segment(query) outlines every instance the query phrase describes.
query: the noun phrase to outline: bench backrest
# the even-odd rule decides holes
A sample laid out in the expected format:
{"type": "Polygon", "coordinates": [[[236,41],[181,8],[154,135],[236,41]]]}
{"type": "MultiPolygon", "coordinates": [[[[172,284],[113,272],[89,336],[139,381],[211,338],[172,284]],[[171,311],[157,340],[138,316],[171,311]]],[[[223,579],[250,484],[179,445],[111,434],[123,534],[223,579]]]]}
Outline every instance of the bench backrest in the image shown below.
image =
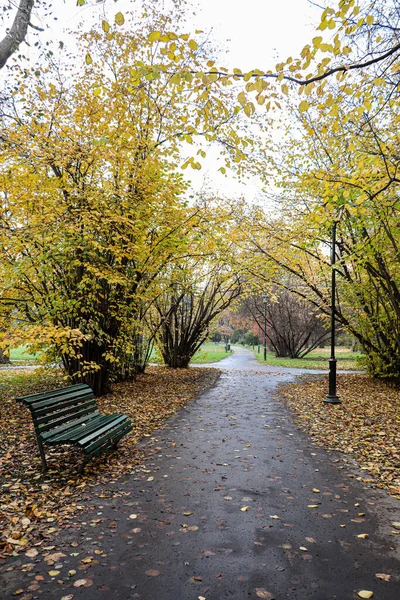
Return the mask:
{"type": "Polygon", "coordinates": [[[97,404],[92,389],[87,384],[77,384],[62,388],[27,396],[18,397],[16,400],[28,406],[31,411],[34,425],[37,434],[42,433],[71,421],[85,416],[97,411],[97,404]]]}

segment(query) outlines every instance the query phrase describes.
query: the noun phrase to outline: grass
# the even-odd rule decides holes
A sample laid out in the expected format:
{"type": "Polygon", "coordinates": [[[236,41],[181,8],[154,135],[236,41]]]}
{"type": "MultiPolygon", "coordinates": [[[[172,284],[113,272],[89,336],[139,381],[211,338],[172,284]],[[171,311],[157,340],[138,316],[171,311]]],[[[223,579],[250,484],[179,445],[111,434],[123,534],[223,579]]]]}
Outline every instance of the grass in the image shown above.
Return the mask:
{"type": "MultiPolygon", "coordinates": [[[[267,361],[265,363],[263,359],[263,349],[261,346],[259,354],[256,349],[254,350],[255,356],[260,364],[267,364],[274,366],[309,369],[328,370],[329,366],[330,348],[319,348],[312,351],[305,357],[300,359],[282,358],[278,358],[272,353],[267,352],[267,361]]],[[[336,347],[337,370],[357,370],[361,368],[359,361],[362,355],[361,353],[353,353],[348,348],[336,347]]]]}
{"type": "Polygon", "coordinates": [[[38,356],[27,351],[27,346],[22,345],[18,347],[10,350],[10,358],[11,362],[22,362],[26,361],[33,362],[37,360],[38,356]]]}
{"type": "MultiPolygon", "coordinates": [[[[200,348],[195,354],[190,362],[195,365],[198,364],[206,364],[218,362],[223,359],[231,355],[233,351],[225,352],[225,345],[214,344],[213,342],[208,342],[203,344],[200,348]]],[[[163,364],[163,361],[157,350],[153,350],[152,354],[150,358],[150,362],[158,364],[163,364]]]]}
{"type": "Polygon", "coordinates": [[[217,362],[231,355],[233,351],[225,352],[225,345],[220,345],[212,343],[204,343],[201,347],[195,354],[192,359],[190,363],[197,364],[204,364],[217,362]]]}

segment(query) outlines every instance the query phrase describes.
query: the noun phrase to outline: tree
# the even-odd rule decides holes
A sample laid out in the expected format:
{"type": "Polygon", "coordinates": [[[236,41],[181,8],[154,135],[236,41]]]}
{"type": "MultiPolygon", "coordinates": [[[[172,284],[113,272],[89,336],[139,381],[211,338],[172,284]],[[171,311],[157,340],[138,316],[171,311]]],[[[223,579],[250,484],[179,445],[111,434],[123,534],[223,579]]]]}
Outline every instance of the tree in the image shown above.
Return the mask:
{"type": "MultiPolygon", "coordinates": [[[[267,325],[266,336],[269,345],[274,351],[277,357],[302,358],[329,338],[329,333],[324,325],[318,312],[310,306],[310,304],[296,295],[296,282],[294,277],[282,277],[279,285],[272,286],[265,306],[266,321],[267,325]]],[[[243,306],[252,316],[261,331],[264,332],[264,299],[259,296],[250,296],[244,300],[243,306]]]]}
{"type": "MultiPolygon", "coordinates": [[[[170,21],[155,13],[134,33],[127,36],[112,30],[94,32],[84,39],[92,47],[84,77],[64,73],[50,61],[46,70],[38,76],[36,86],[26,80],[20,81],[19,92],[8,98],[2,109],[1,226],[0,230],[2,251],[1,272],[3,310],[13,308],[15,325],[8,333],[9,341],[24,342],[53,351],[60,357],[73,380],[85,380],[99,393],[106,391],[111,381],[134,376],[136,371],[136,344],[142,333],[144,315],[164,287],[169,267],[191,255],[187,232],[194,227],[201,240],[201,206],[190,207],[180,198],[187,187],[181,176],[174,171],[174,162],[179,163],[182,139],[189,143],[197,133],[222,142],[234,131],[229,115],[230,90],[222,90],[219,97],[202,99],[202,91],[194,82],[178,79],[169,86],[170,75],[142,80],[143,65],[155,60],[153,45],[148,41],[149,31],[156,29],[169,32],[170,21]]],[[[165,34],[176,40],[176,53],[163,59],[170,69],[180,70],[180,61],[199,63],[203,58],[174,34],[165,34]]]]}
{"type": "MultiPolygon", "coordinates": [[[[154,309],[150,315],[151,322],[149,327],[157,343],[165,363],[171,368],[186,368],[195,353],[209,336],[212,325],[216,319],[225,309],[229,307],[240,294],[243,288],[240,276],[229,268],[225,262],[219,263],[217,257],[210,255],[207,260],[187,260],[185,265],[180,269],[180,278],[172,278],[170,288],[154,302],[154,309]]],[[[220,326],[217,333],[225,335],[220,326]]],[[[216,231],[213,230],[214,243],[216,231]]]]}

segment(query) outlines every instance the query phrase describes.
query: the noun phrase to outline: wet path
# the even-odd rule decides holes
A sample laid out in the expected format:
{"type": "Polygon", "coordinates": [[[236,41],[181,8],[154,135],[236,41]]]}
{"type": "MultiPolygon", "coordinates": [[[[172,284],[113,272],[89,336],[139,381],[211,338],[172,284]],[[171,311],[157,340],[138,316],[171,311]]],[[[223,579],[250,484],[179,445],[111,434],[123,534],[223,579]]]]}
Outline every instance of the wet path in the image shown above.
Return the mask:
{"type": "Polygon", "coordinates": [[[103,498],[93,497],[90,512],[82,512],[82,520],[58,536],[54,552],[64,553],[53,566],[20,557],[14,560],[34,564],[25,572],[15,570],[4,575],[5,592],[1,600],[12,598],[16,589],[21,588],[28,598],[42,598],[47,600],[76,599],[210,600],[235,599],[345,600],[358,598],[359,590],[372,590],[374,600],[398,600],[400,596],[399,536],[391,533],[393,521],[400,521],[399,502],[357,480],[361,473],[342,467],[337,456],[314,446],[307,436],[297,431],[286,408],[273,397],[279,384],[293,380],[292,370],[259,366],[250,352],[241,350],[219,364],[224,372],[216,385],[191,402],[156,433],[149,445],[150,458],[145,470],[111,484],[102,493],[103,498]],[[377,573],[391,575],[390,582],[375,577],[377,573]],[[53,568],[60,572],[55,577],[48,574],[53,568]]]}

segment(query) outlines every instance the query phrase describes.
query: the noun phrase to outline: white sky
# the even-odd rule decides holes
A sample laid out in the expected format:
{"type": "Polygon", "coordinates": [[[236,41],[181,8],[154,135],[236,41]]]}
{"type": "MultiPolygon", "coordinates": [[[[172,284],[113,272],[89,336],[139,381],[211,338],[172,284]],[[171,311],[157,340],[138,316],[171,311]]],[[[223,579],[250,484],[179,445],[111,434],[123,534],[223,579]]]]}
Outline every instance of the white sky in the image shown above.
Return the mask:
{"type": "MultiPolygon", "coordinates": [[[[200,29],[207,32],[220,50],[221,63],[230,68],[236,67],[246,70],[254,68],[267,69],[290,56],[297,56],[305,44],[311,40],[321,11],[307,0],[226,0],[196,0],[196,14],[190,17],[193,29],[200,29]]],[[[100,19],[105,17],[111,21],[119,10],[123,12],[137,7],[141,0],[107,0],[101,5],[81,8],[76,6],[76,0],[53,0],[53,17],[40,21],[41,10],[32,19],[33,23],[49,27],[47,32],[40,34],[41,39],[48,36],[55,41],[62,40],[66,42],[71,39],[66,30],[76,30],[80,19],[84,17],[85,23],[89,25],[93,18],[100,19]]],[[[227,196],[244,194],[249,200],[253,200],[261,193],[261,185],[255,180],[246,184],[240,184],[230,175],[227,179],[215,170],[215,156],[203,163],[203,169],[199,172],[186,172],[192,181],[194,190],[200,189],[204,182],[227,196]]],[[[34,49],[25,46],[24,52],[31,55],[34,49]]],[[[35,40],[30,34],[28,40],[34,44],[35,40]]],[[[5,30],[2,26],[1,37],[5,30]]]]}

